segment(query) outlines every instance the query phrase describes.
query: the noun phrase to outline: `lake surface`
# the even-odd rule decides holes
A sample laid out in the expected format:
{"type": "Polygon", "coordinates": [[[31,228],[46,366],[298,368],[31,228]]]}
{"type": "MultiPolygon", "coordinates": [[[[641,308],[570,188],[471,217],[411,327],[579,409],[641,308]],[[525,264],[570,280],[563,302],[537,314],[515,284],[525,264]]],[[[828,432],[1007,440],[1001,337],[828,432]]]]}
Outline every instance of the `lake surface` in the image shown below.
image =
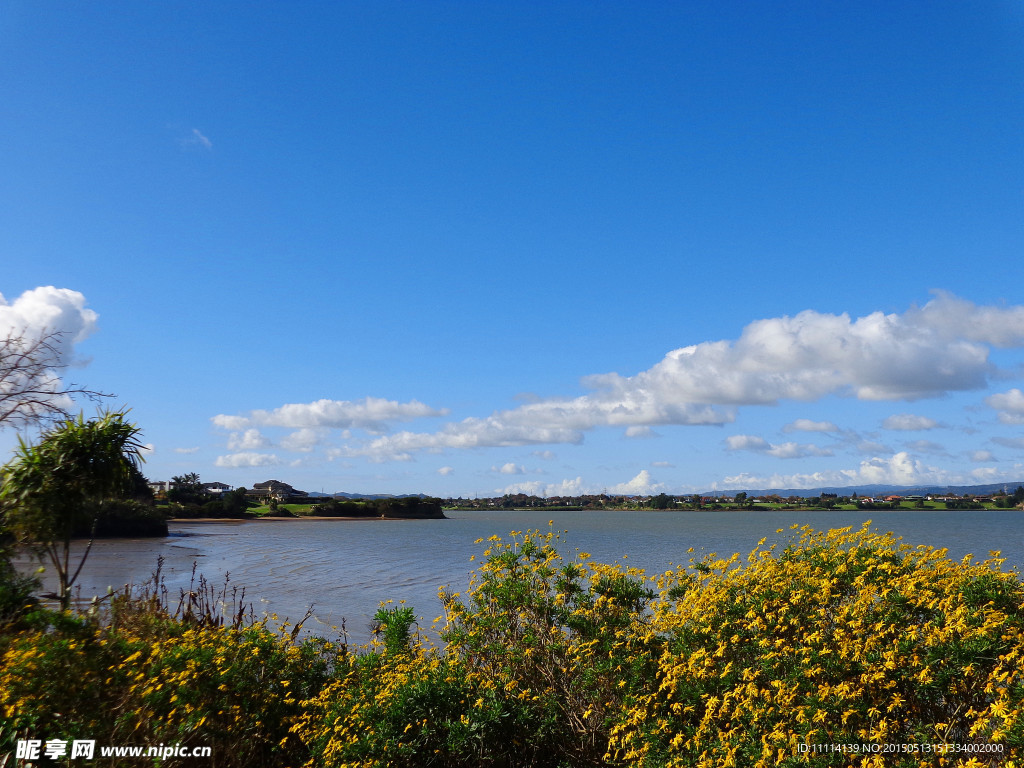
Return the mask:
{"type": "Polygon", "coordinates": [[[438,587],[464,592],[475,564],[469,561],[471,554],[480,559],[484,547],[474,540],[531,528],[547,530],[549,519],[563,535],[563,554],[586,550],[596,560],[609,562],[628,556],[627,563],[652,573],[668,569],[671,563],[687,563],[689,547],[725,555],[749,552],[762,537],[783,542],[793,533],[788,526],[809,524],[820,530],[860,525],[871,518],[874,530],[895,532],[908,543],[946,547],[957,560],[970,553],[984,560],[991,549],[1001,550],[1008,566],[1024,567],[1024,513],[1017,511],[898,511],[860,512],[700,512],[684,511],[446,512],[450,520],[278,520],[172,523],[168,539],[97,540],[79,579],[83,597],[147,579],[163,555],[165,580],[172,595],[189,586],[193,565],[217,586],[229,572],[231,585],[243,586],[256,614],[271,613],[297,620],[312,604],[316,617],[305,625],[308,630],[331,638],[344,619],[350,641],[365,642],[369,637],[369,623],[380,602],[405,600],[415,609],[425,629],[441,611],[438,587]]]}

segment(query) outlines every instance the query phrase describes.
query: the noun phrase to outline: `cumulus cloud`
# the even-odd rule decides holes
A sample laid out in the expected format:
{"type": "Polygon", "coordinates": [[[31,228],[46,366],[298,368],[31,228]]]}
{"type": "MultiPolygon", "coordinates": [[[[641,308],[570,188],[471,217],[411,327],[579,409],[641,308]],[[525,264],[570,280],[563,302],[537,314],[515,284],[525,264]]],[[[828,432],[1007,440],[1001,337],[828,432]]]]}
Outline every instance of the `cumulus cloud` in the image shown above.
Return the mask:
{"type": "Polygon", "coordinates": [[[649,370],[628,378],[612,374],[592,378],[592,384],[610,393],[639,397],[642,392],[663,409],[672,405],[768,405],[784,400],[812,401],[829,394],[849,395],[866,400],[912,400],[983,387],[993,369],[988,359],[988,345],[1013,346],[1024,344],[1024,308],[978,307],[944,293],[938,295],[923,308],[914,308],[901,315],[877,312],[854,320],[845,314],[833,315],[808,310],[795,315],[756,321],[746,326],[737,340],[706,342],[676,349],[649,370]],[[947,311],[958,316],[958,325],[948,322],[947,311]]]}
{"type": "Polygon", "coordinates": [[[911,414],[899,414],[888,417],[884,420],[882,425],[884,429],[899,431],[918,431],[934,429],[939,426],[938,422],[930,418],[911,414]]]}
{"type": "Polygon", "coordinates": [[[74,405],[72,397],[74,385],[70,385],[71,393],[61,380],[61,369],[73,365],[83,365],[86,361],[75,357],[75,345],[90,335],[96,328],[97,313],[85,307],[85,297],[79,292],[47,286],[27,291],[10,303],[0,294],[0,349],[7,364],[0,373],[0,400],[3,404],[3,419],[11,424],[32,423],[36,418],[53,410],[70,411],[74,405]]]}
{"type": "Polygon", "coordinates": [[[581,476],[574,479],[564,479],[558,483],[545,483],[541,481],[529,481],[512,484],[502,489],[494,489],[497,494],[517,494],[521,493],[547,498],[559,496],[576,496],[586,493],[583,489],[583,482],[581,476]]]}
{"type": "Polygon", "coordinates": [[[874,484],[914,486],[921,483],[944,484],[957,480],[944,470],[928,466],[913,458],[906,452],[899,452],[889,457],[874,457],[862,461],[857,469],[848,469],[810,473],[778,474],[767,476],[757,476],[745,473],[724,478],[723,485],[727,488],[764,488],[795,489],[828,486],[844,486],[874,484]]]}
{"type": "Polygon", "coordinates": [[[784,426],[781,431],[788,433],[793,431],[816,432],[826,432],[831,433],[838,432],[839,428],[833,422],[827,421],[816,421],[800,418],[784,426]]]}
{"type": "Polygon", "coordinates": [[[414,451],[440,452],[445,449],[461,449],[487,447],[513,447],[534,444],[557,443],[581,443],[583,434],[578,431],[564,428],[537,428],[507,423],[498,415],[483,419],[471,417],[460,422],[447,424],[440,431],[433,433],[417,433],[405,431],[379,437],[362,446],[350,448],[347,455],[360,456],[383,460],[407,460],[414,451]]]}
{"type": "Polygon", "coordinates": [[[492,466],[491,471],[502,474],[515,475],[521,475],[526,473],[525,468],[512,462],[508,462],[500,467],[492,466]]]}
{"type": "Polygon", "coordinates": [[[323,442],[324,436],[322,430],[304,428],[291,433],[283,438],[280,442],[281,447],[289,451],[305,453],[311,452],[319,445],[323,442]]]}
{"type": "Polygon", "coordinates": [[[811,444],[798,444],[794,442],[787,442],[779,444],[773,444],[758,436],[748,435],[736,435],[727,437],[725,441],[728,450],[733,451],[745,450],[784,459],[799,458],[810,456],[832,456],[833,452],[829,449],[825,449],[811,444]]]}
{"type": "Polygon", "coordinates": [[[449,466],[443,466],[437,470],[438,475],[447,476],[451,475],[455,471],[453,467],[449,466]]]}
{"type": "Polygon", "coordinates": [[[244,431],[232,433],[229,437],[227,445],[229,450],[236,451],[247,451],[256,450],[267,447],[271,445],[271,441],[260,433],[257,429],[252,428],[244,431]]]}
{"type": "Polygon", "coordinates": [[[991,451],[985,450],[976,450],[969,453],[970,461],[979,463],[984,462],[991,462],[996,461],[995,457],[991,451]]]}
{"type": "Polygon", "coordinates": [[[630,426],[625,431],[625,435],[627,438],[638,439],[646,439],[659,436],[648,426],[630,426]]]}
{"type": "Polygon", "coordinates": [[[734,435],[726,438],[727,449],[731,451],[744,450],[759,452],[764,451],[770,448],[770,444],[763,438],[751,435],[734,435]]]}
{"type": "Polygon", "coordinates": [[[530,454],[544,460],[552,460],[556,458],[556,454],[548,449],[543,451],[534,451],[530,454]]]}
{"type": "Polygon", "coordinates": [[[665,487],[663,484],[653,482],[651,474],[647,469],[641,471],[629,481],[609,487],[607,491],[609,494],[620,495],[645,495],[658,492],[665,487]]]}
{"type": "MultiPolygon", "coordinates": [[[[637,436],[657,425],[722,425],[734,421],[737,407],[776,404],[785,400],[810,402],[833,394],[867,400],[915,400],[985,387],[997,368],[989,361],[989,348],[1024,346],[1024,307],[978,306],[946,293],[938,293],[926,305],[898,314],[873,313],[859,318],[806,310],[795,315],[758,320],[747,325],[736,340],[707,341],[675,349],[653,366],[630,377],[612,373],[584,377],[582,383],[590,392],[575,398],[539,398],[512,409],[450,423],[433,433],[403,432],[350,448],[351,453],[383,460],[406,457],[413,452],[471,448],[581,442],[585,432],[599,427],[622,426],[637,436]]],[[[799,419],[786,426],[788,431],[837,431],[834,423],[799,419]]],[[[814,447],[784,444],[778,447],[779,456],[814,455],[814,447]]],[[[916,416],[919,429],[939,426],[916,416]]],[[[237,429],[230,417],[219,417],[228,428],[237,429]]]]}
{"type": "Polygon", "coordinates": [[[82,293],[68,289],[45,286],[26,291],[10,303],[0,293],[0,336],[22,335],[31,340],[39,339],[48,333],[60,333],[54,344],[55,356],[52,363],[56,366],[64,366],[75,362],[74,345],[81,342],[96,330],[98,315],[92,310],[85,307],[86,299],[82,293]]]}
{"type": "Polygon", "coordinates": [[[314,428],[332,428],[343,429],[358,428],[374,431],[384,431],[388,422],[397,421],[409,421],[414,419],[444,415],[448,411],[435,409],[415,400],[405,403],[372,397],[354,401],[344,401],[323,399],[310,403],[286,404],[272,410],[255,410],[246,415],[216,415],[210,420],[218,427],[231,430],[241,430],[249,426],[280,427],[293,429],[314,428]]]}
{"type": "Polygon", "coordinates": [[[1024,392],[1017,388],[1013,388],[1003,393],[993,394],[985,399],[985,403],[997,411],[1000,422],[1007,424],[1024,424],[1024,392]]]}
{"type": "Polygon", "coordinates": [[[980,467],[971,471],[970,476],[971,474],[972,479],[978,482],[994,482],[998,481],[1000,474],[999,470],[994,467],[980,467]]]}
{"type": "Polygon", "coordinates": [[[218,456],[215,461],[215,466],[223,468],[234,468],[255,467],[274,466],[282,463],[277,456],[273,454],[264,454],[253,452],[240,452],[233,454],[218,456]]]}

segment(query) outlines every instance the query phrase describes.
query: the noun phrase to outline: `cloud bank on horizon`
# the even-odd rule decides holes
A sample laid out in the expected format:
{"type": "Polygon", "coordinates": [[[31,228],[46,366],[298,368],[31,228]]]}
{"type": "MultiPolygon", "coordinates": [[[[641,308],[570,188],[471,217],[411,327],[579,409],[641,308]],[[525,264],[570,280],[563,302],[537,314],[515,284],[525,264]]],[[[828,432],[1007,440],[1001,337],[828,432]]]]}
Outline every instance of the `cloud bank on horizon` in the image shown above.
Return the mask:
{"type": "MultiPolygon", "coordinates": [[[[872,313],[862,317],[808,311],[750,322],[735,340],[704,341],[670,351],[659,362],[629,377],[615,373],[584,376],[581,381],[588,393],[568,398],[539,398],[515,407],[448,421],[452,408],[371,396],[350,400],[322,398],[308,403],[289,403],[239,414],[220,413],[210,419],[227,451],[216,457],[213,466],[226,470],[300,466],[319,463],[365,461],[374,464],[417,461],[417,456],[473,454],[485,449],[536,448],[528,454],[548,465],[557,458],[551,447],[583,445],[589,433],[615,429],[627,443],[660,436],[650,429],[734,425],[747,410],[772,408],[784,402],[809,404],[831,398],[848,403],[909,403],[987,389],[1021,373],[993,362],[993,351],[1024,349],[1024,306],[978,305],[946,292],[937,292],[929,303],[898,314],[872,313]],[[436,421],[432,430],[394,429],[400,423],[436,421]]],[[[1001,462],[990,447],[963,451],[966,462],[981,465],[965,473],[937,466],[921,456],[953,457],[941,443],[910,437],[957,428],[931,417],[901,410],[878,420],[879,431],[908,435],[900,450],[878,441],[879,433],[840,426],[836,421],[797,417],[778,427],[779,434],[804,433],[828,444],[780,440],[745,432],[725,435],[720,444],[722,455],[741,454],[776,460],[822,460],[846,453],[862,455],[855,466],[803,472],[757,474],[745,472],[722,475],[716,487],[813,487],[827,485],[993,482],[1024,469],[1022,462],[1001,462]]],[[[74,363],[77,345],[96,331],[98,317],[80,292],[48,286],[27,291],[12,302],[0,297],[0,331],[30,335],[61,331],[60,362],[74,363]]],[[[522,479],[494,491],[552,496],[596,492],[635,494],[692,490],[660,482],[647,468],[616,484],[587,482],[581,474],[559,480],[522,476],[550,474],[547,469],[505,459],[482,470],[493,477],[518,476],[522,479]]],[[[1012,387],[983,396],[970,408],[1004,426],[1024,425],[1024,391],[1012,387]]],[[[993,434],[988,442],[1011,452],[1024,451],[1024,438],[993,434]]],[[[460,471],[446,462],[434,474],[457,481],[460,471]]],[[[650,468],[673,468],[673,462],[651,459],[650,468]]],[[[198,447],[172,449],[183,455],[195,455],[198,447]]]]}
{"type": "MultiPolygon", "coordinates": [[[[735,422],[742,409],[772,407],[784,402],[812,403],[831,397],[852,401],[907,403],[985,389],[994,381],[1013,375],[992,361],[992,350],[1024,348],[1024,306],[978,305],[939,290],[928,303],[899,314],[876,312],[857,318],[808,310],[795,315],[755,320],[734,340],[704,341],[672,350],[649,368],[631,376],[612,373],[585,376],[580,380],[588,393],[569,398],[541,398],[517,407],[445,422],[432,430],[391,430],[396,423],[445,417],[451,410],[411,400],[405,403],[374,397],[353,401],[323,399],[307,404],[292,403],[239,415],[217,414],[211,423],[228,433],[227,448],[236,451],[217,458],[220,467],[258,467],[281,463],[275,454],[258,451],[273,446],[308,455],[322,445],[327,459],[366,460],[375,463],[408,462],[423,454],[449,454],[479,449],[583,444],[586,434],[604,428],[623,429],[625,437],[651,437],[650,427],[726,426],[735,422]],[[295,429],[275,443],[259,429],[295,429]]],[[[755,476],[741,473],[722,477],[722,486],[808,487],[825,484],[944,482],[955,480],[955,473],[929,466],[904,450],[888,456],[870,456],[853,469],[755,476]]],[[[775,443],[759,435],[739,434],[725,437],[723,452],[746,451],[780,459],[832,457],[837,448],[790,441],[775,443]]],[[[827,420],[797,418],[780,429],[831,436],[844,445],[856,444],[860,452],[885,452],[888,447],[827,420]]],[[[1001,424],[1024,424],[1024,395],[1016,387],[983,399],[1001,424]]],[[[895,412],[880,424],[883,430],[913,432],[943,427],[935,418],[895,412]]],[[[526,481],[503,490],[561,495],[565,491],[590,487],[579,477],[558,482],[526,481]]],[[[641,493],[665,489],[645,469],[630,480],[613,486],[619,492],[641,493]]],[[[526,468],[508,461],[498,474],[524,474],[526,468]]],[[[971,476],[980,482],[999,473],[977,468],[971,476]]],[[[441,475],[455,473],[447,465],[441,475]]]]}

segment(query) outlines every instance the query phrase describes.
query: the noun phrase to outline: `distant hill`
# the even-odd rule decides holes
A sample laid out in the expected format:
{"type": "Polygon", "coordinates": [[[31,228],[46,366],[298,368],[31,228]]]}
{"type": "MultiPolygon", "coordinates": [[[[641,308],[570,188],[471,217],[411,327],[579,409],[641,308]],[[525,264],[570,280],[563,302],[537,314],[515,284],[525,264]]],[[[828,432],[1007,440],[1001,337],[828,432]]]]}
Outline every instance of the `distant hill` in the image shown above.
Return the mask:
{"type": "Polygon", "coordinates": [[[967,486],[938,486],[930,485],[908,486],[886,485],[868,485],[841,487],[824,487],[808,489],[749,489],[739,488],[731,490],[706,491],[701,495],[710,496],[725,496],[743,492],[750,496],[778,495],[782,497],[795,496],[808,498],[820,496],[823,492],[840,496],[850,496],[855,492],[859,496],[876,496],[884,494],[903,495],[934,495],[957,494],[988,495],[1006,490],[1012,494],[1018,486],[1024,486],[1024,480],[1012,482],[967,486]]]}
{"type": "Polygon", "coordinates": [[[315,494],[318,495],[328,495],[335,498],[358,499],[370,499],[368,500],[395,498],[420,498],[422,499],[431,498],[426,495],[421,493],[417,494],[370,494],[339,492],[331,494],[315,494]]]}

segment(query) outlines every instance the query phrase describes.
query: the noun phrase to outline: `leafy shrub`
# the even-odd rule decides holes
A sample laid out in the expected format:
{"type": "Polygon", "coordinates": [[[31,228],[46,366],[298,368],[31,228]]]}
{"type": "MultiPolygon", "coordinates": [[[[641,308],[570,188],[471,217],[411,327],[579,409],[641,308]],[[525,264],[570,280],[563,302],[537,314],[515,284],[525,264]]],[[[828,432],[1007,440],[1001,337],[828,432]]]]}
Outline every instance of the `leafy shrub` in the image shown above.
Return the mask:
{"type": "Polygon", "coordinates": [[[24,576],[17,572],[8,558],[6,552],[0,551],[0,631],[5,626],[19,621],[26,612],[34,608],[37,602],[33,595],[39,584],[38,580],[32,577],[24,576]]]}
{"type": "Polygon", "coordinates": [[[943,550],[904,545],[892,536],[870,533],[867,524],[857,532],[847,529],[818,533],[807,528],[781,552],[755,549],[742,566],[738,558],[700,561],[697,576],[681,570],[661,576],[653,624],[668,642],[651,687],[629,703],[613,729],[612,756],[629,764],[668,766],[859,765],[914,766],[936,764],[936,755],[898,755],[798,754],[799,744],[888,743],[1002,745],[1003,754],[958,755],[948,763],[971,757],[1014,766],[1024,747],[1024,673],[1024,589],[1016,575],[999,570],[1000,560],[951,562],[943,550]]]}
{"type": "Polygon", "coordinates": [[[555,532],[530,531],[488,541],[482,563],[464,595],[443,593],[442,649],[418,632],[411,607],[384,605],[375,617],[379,637],[356,653],[245,618],[243,607],[218,617],[212,611],[228,594],[193,585],[173,610],[162,592],[117,597],[107,620],[38,611],[0,637],[0,718],[10,725],[4,734],[46,734],[46,739],[88,732],[108,744],[168,743],[213,746],[217,765],[509,767],[660,766],[1002,766],[1020,768],[1024,737],[1024,585],[999,559],[951,561],[943,550],[907,546],[891,535],[874,534],[866,525],[859,530],[798,531],[785,547],[755,548],[747,558],[695,557],[688,566],[654,576],[623,565],[594,563],[584,552],[567,559],[555,532]],[[801,750],[802,745],[835,744],[950,744],[1003,750],[976,753],[858,754],[801,750]]]}
{"type": "Polygon", "coordinates": [[[213,603],[184,595],[177,610],[170,610],[165,597],[157,589],[138,596],[118,595],[104,622],[98,616],[44,611],[31,615],[31,625],[5,635],[0,643],[0,717],[19,738],[73,739],[86,737],[110,745],[170,744],[211,747],[217,766],[286,765],[305,760],[306,748],[290,731],[302,712],[302,702],[318,694],[331,673],[335,656],[344,652],[314,638],[299,642],[286,625],[274,631],[264,621],[226,621],[204,609],[213,603]]]}

